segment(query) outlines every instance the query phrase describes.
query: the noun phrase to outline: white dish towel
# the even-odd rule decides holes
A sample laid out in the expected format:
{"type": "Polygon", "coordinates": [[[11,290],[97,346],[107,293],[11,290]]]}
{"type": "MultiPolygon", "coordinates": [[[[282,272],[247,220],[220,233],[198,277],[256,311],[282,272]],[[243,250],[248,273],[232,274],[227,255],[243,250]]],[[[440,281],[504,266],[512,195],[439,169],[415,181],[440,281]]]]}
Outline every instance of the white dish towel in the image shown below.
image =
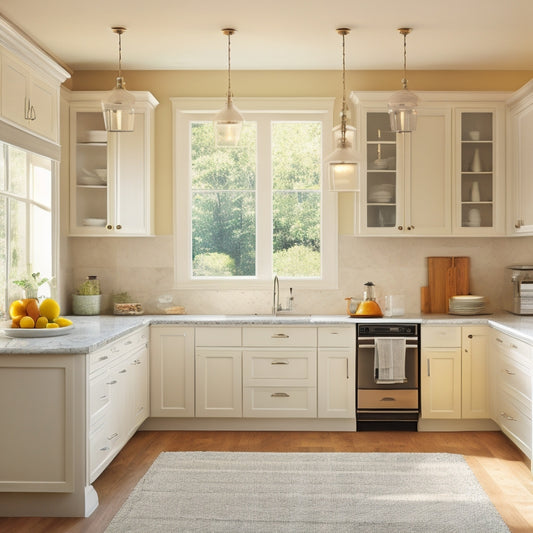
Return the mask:
{"type": "Polygon", "coordinates": [[[389,338],[391,337],[379,338],[375,338],[374,366],[375,370],[375,382],[384,384],[391,383],[406,383],[405,371],[406,338],[400,337],[389,338]]]}

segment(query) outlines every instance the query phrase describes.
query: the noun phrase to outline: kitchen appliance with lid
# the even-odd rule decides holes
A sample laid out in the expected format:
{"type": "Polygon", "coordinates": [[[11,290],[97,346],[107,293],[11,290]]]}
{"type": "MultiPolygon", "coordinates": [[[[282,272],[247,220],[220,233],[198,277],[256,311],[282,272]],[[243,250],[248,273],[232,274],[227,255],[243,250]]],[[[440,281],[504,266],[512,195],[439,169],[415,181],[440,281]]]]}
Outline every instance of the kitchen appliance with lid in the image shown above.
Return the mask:
{"type": "Polygon", "coordinates": [[[533,265],[513,265],[506,267],[505,276],[506,279],[504,291],[504,309],[512,313],[519,315],[533,315],[533,265]]]}
{"type": "Polygon", "coordinates": [[[363,295],[363,301],[359,304],[355,313],[355,316],[358,317],[379,318],[383,317],[383,313],[379,305],[375,300],[375,286],[373,282],[369,281],[370,282],[365,283],[365,289],[363,295]]]}

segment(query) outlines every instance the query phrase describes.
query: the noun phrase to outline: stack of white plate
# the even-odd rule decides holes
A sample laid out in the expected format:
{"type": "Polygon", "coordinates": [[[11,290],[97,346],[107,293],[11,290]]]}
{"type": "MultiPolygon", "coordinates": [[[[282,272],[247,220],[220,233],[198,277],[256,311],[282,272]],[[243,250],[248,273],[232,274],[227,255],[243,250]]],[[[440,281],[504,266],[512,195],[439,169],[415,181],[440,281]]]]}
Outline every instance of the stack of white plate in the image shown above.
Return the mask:
{"type": "Polygon", "coordinates": [[[484,296],[470,295],[457,295],[459,296],[454,296],[449,299],[449,314],[466,315],[473,315],[486,313],[487,307],[487,301],[484,296]]]}
{"type": "Polygon", "coordinates": [[[390,203],[393,196],[394,186],[387,184],[383,184],[378,186],[373,187],[369,192],[369,201],[377,203],[390,203]]]}

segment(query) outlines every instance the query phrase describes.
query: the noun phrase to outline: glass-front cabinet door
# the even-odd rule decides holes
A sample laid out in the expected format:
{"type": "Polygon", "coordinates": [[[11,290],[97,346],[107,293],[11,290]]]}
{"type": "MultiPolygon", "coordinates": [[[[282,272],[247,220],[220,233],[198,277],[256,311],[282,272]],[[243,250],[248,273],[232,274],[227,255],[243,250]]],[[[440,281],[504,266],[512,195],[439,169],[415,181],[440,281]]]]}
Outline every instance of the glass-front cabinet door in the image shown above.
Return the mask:
{"type": "Polygon", "coordinates": [[[502,234],[504,230],[504,179],[503,158],[501,154],[503,119],[503,109],[490,107],[477,109],[457,109],[455,117],[456,127],[456,203],[454,233],[476,235],[502,234]]]}
{"type": "Polygon", "coordinates": [[[389,119],[387,112],[367,112],[366,117],[366,174],[363,178],[364,182],[362,192],[364,196],[363,211],[364,220],[361,220],[361,225],[372,233],[390,233],[396,224],[400,198],[398,192],[397,165],[397,147],[396,134],[390,130],[389,119]]]}

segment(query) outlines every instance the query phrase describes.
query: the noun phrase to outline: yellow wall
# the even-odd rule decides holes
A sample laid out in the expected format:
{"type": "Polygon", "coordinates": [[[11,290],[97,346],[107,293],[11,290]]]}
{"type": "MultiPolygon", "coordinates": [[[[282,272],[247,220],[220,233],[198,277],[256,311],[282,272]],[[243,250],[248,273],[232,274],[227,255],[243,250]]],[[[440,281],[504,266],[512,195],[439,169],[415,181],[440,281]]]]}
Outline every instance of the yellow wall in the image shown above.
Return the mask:
{"type": "MultiPolygon", "coordinates": [[[[170,97],[191,96],[203,97],[224,96],[226,89],[226,70],[214,71],[127,71],[123,73],[129,90],[146,90],[152,92],[160,103],[156,110],[155,157],[155,233],[161,235],[172,233],[172,124],[170,97]]],[[[238,97],[309,96],[340,96],[341,80],[339,71],[259,71],[232,71],[232,85],[238,106],[238,97]]],[[[533,71],[409,71],[409,89],[423,91],[477,90],[490,91],[514,91],[533,78],[533,71]]],[[[349,71],[346,75],[347,91],[395,90],[400,88],[401,73],[397,71],[349,71]]],[[[73,90],[108,90],[114,86],[116,71],[76,71],[68,85],[73,90]]],[[[343,195],[340,201],[340,213],[346,212],[348,218],[351,205],[350,195],[343,195]]],[[[341,229],[350,224],[341,218],[341,229]]]]}

